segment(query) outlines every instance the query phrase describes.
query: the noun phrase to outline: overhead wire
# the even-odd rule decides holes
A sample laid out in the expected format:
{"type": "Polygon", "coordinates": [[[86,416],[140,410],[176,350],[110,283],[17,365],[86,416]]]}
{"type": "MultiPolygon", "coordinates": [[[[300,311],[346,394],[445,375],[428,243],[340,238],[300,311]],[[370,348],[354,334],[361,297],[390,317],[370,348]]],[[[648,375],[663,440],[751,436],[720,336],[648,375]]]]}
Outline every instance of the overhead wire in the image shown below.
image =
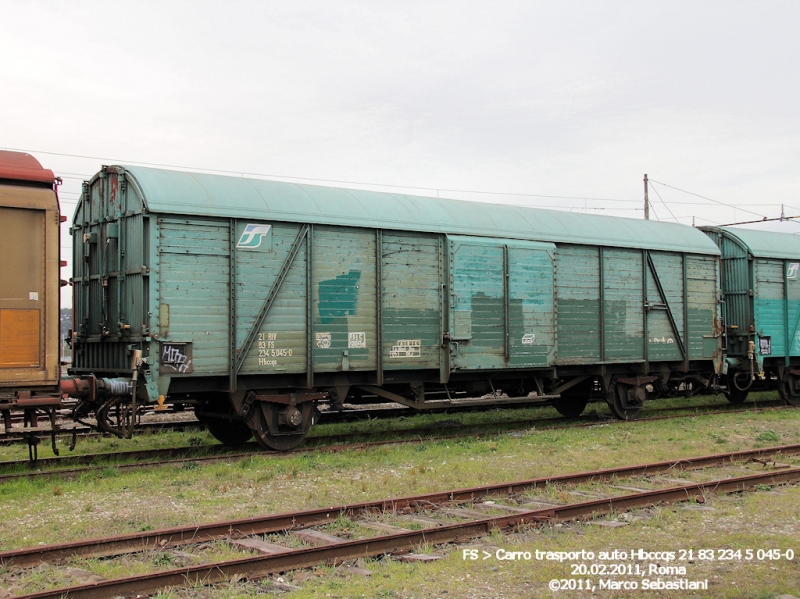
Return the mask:
{"type": "Polygon", "coordinates": [[[655,210],[655,208],[651,203],[650,208],[652,212],[655,217],[655,220],[660,221],[660,219],[657,214],[655,210]]]}
{"type": "Polygon", "coordinates": [[[667,184],[648,178],[648,182],[654,183],[688,194],[714,203],[720,205],[750,213],[751,214],[765,218],[767,216],[751,211],[749,211],[743,208],[723,202],[704,196],[667,184]]]}
{"type": "MultiPolygon", "coordinates": [[[[149,162],[111,158],[37,150],[28,150],[17,148],[3,148],[8,150],[25,152],[33,154],[43,154],[74,158],[94,160],[102,162],[113,162],[136,165],[179,169],[242,176],[250,176],[277,179],[289,179],[321,183],[322,182],[390,188],[420,190],[434,192],[470,193],[484,195],[495,195],[519,197],[618,202],[630,203],[639,201],[616,198],[604,198],[577,196],[568,196],[511,192],[441,188],[356,181],[280,175],[241,171],[149,162]]],[[[75,174],[83,179],[86,179],[77,174],[71,173],[64,178],[75,178],[75,174]]]]}
{"type": "MultiPolygon", "coordinates": [[[[666,203],[660,195],[657,189],[651,186],[651,187],[658,197],[659,199],[672,217],[675,221],[679,223],[678,219],[676,218],[666,203]]],[[[649,185],[649,180],[648,183],[649,185]]],[[[652,208],[652,203],[651,206],[652,208]]]]}

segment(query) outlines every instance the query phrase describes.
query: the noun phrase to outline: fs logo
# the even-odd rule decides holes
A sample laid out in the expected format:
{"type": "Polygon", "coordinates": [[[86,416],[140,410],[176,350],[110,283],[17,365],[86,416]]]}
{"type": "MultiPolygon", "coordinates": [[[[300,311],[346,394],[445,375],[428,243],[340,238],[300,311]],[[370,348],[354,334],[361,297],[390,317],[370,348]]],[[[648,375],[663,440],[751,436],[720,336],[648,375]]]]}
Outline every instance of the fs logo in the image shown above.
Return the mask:
{"type": "Polygon", "coordinates": [[[261,245],[263,237],[268,233],[271,227],[270,225],[266,225],[251,223],[247,224],[238,241],[236,247],[238,248],[253,249],[257,248],[261,245]]]}
{"type": "Polygon", "coordinates": [[[800,271],[800,263],[789,263],[786,275],[787,279],[796,279],[798,275],[798,271],[800,271]]]}

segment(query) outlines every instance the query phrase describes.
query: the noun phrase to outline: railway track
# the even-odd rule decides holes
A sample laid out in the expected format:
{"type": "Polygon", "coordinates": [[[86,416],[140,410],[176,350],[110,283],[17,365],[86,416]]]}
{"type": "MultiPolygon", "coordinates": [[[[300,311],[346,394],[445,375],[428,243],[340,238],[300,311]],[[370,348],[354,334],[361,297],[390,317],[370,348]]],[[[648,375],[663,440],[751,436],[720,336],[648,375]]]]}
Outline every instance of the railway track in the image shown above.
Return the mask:
{"type": "MultiPolygon", "coordinates": [[[[348,409],[340,411],[321,411],[320,423],[325,424],[396,418],[423,413],[404,406],[360,410],[356,409],[348,409]]],[[[180,431],[207,428],[193,416],[189,418],[169,421],[138,422],[135,429],[138,433],[169,431],[180,431]]],[[[25,443],[27,434],[49,435],[49,428],[45,427],[32,429],[25,429],[16,422],[12,429],[0,431],[0,444],[25,443]]],[[[431,410],[427,413],[449,413],[483,411],[502,409],[514,409],[537,406],[548,407],[548,403],[530,400],[530,402],[505,406],[469,406],[457,408],[444,408],[431,410]]],[[[73,430],[82,439],[109,435],[105,433],[100,433],[90,426],[81,424],[74,425],[66,413],[61,420],[61,424],[67,427],[60,434],[72,434],[73,430]]],[[[152,416],[156,414],[148,413],[144,416],[152,416]]]]}
{"type": "Polygon", "coordinates": [[[523,526],[537,526],[562,521],[586,519],[659,504],[686,501],[704,501],[711,493],[733,493],[800,481],[800,469],[768,461],[770,457],[800,455],[800,444],[682,459],[497,484],[251,518],[22,549],[0,553],[4,573],[19,570],[89,558],[112,559],[129,554],[161,554],[182,548],[179,553],[203,559],[201,546],[219,542],[254,553],[243,558],[204,563],[111,580],[95,580],[88,583],[14,596],[18,599],[92,599],[154,592],[165,587],[212,584],[233,578],[257,579],[273,573],[370,556],[407,554],[418,547],[465,542],[485,535],[496,528],[510,530],[523,526]],[[583,483],[595,483],[601,496],[577,502],[553,503],[552,496],[540,494],[554,486],[561,488],[583,483]],[[725,469],[725,476],[693,482],[663,478],[664,474],[701,469],[725,469]],[[619,486],[619,480],[635,478],[635,485],[656,487],[648,489],[619,486]],[[347,533],[335,530],[336,522],[348,522],[347,533]],[[754,464],[760,472],[744,474],[740,471],[754,464]],[[620,496],[618,489],[633,490],[620,496]],[[737,468],[736,476],[731,476],[730,468],[737,468]]]}
{"type": "MultiPolygon", "coordinates": [[[[137,432],[149,432],[156,433],[164,431],[182,431],[194,429],[205,429],[204,425],[195,419],[186,419],[173,421],[149,422],[139,424],[135,427],[137,432]]],[[[50,435],[49,429],[37,427],[33,430],[27,430],[21,426],[11,428],[0,433],[0,444],[27,443],[26,436],[32,434],[43,436],[50,435]]],[[[81,424],[73,425],[71,422],[69,426],[56,434],[61,435],[71,435],[74,431],[77,436],[82,439],[93,437],[108,436],[108,434],[98,432],[90,426],[81,424]]]]}
{"type": "MultiPolygon", "coordinates": [[[[390,407],[367,409],[348,409],[340,411],[322,411],[319,424],[342,423],[408,417],[428,413],[444,413],[451,414],[537,407],[550,407],[549,402],[536,401],[532,398],[529,402],[506,405],[484,406],[468,406],[441,408],[424,411],[417,411],[407,407],[390,407]]],[[[141,422],[136,425],[136,433],[156,433],[164,431],[183,431],[197,429],[205,429],[205,425],[193,417],[184,419],[149,422],[141,422]]],[[[32,434],[49,435],[49,429],[27,430],[19,425],[7,431],[4,426],[0,432],[0,444],[26,443],[26,436],[32,434]]],[[[696,406],[680,406],[649,411],[650,413],[715,410],[736,411],[744,406],[725,403],[696,406]]],[[[63,415],[62,422],[68,421],[69,428],[60,433],[64,435],[71,434],[74,430],[78,437],[82,439],[109,435],[95,431],[92,427],[80,424],[74,425],[67,415],[63,415]]],[[[747,403],[744,407],[755,408],[774,407],[786,405],[782,400],[766,400],[747,403]]],[[[610,415],[593,414],[579,417],[578,420],[593,420],[611,418],[610,415]]],[[[559,421],[564,419],[559,416],[548,420],[559,421]]],[[[155,416],[155,413],[148,413],[144,416],[155,416]]],[[[186,414],[193,413],[187,409],[186,414]]]]}
{"type": "MultiPolygon", "coordinates": [[[[275,458],[320,451],[333,452],[404,443],[419,443],[431,440],[447,440],[524,430],[536,426],[545,429],[552,429],[595,426],[599,423],[623,425],[638,422],[685,417],[689,415],[713,413],[719,411],[731,413],[786,409],[791,408],[782,404],[769,407],[744,409],[724,406],[677,407],[662,409],[649,417],[628,422],[587,416],[577,420],[567,421],[562,417],[521,419],[495,423],[464,424],[451,422],[404,429],[366,433],[323,435],[308,438],[305,446],[289,451],[271,453],[275,458]],[[443,435],[442,431],[461,431],[455,434],[443,435]],[[384,439],[387,434],[394,438],[384,439]]],[[[0,462],[0,483],[23,478],[32,479],[59,476],[63,478],[75,477],[110,466],[120,471],[167,465],[181,465],[189,462],[208,463],[245,459],[263,450],[257,443],[251,442],[238,447],[231,447],[220,445],[196,446],[117,452],[113,454],[90,454],[44,458],[35,461],[19,460],[0,462]]]]}
{"type": "MultiPolygon", "coordinates": [[[[548,407],[551,403],[534,398],[514,398],[514,403],[491,405],[469,405],[470,398],[457,400],[462,404],[444,408],[437,408],[421,411],[397,404],[391,404],[387,407],[365,409],[349,408],[342,410],[323,410],[320,415],[320,423],[324,424],[395,418],[426,413],[455,413],[478,412],[502,409],[516,409],[530,407],[548,407]]],[[[156,418],[177,412],[167,411],[161,413],[150,411],[146,408],[141,412],[135,430],[139,432],[159,432],[165,430],[179,431],[197,428],[204,429],[205,425],[194,416],[190,406],[180,412],[193,415],[189,418],[174,420],[141,421],[147,418],[156,418]]],[[[26,436],[32,434],[49,435],[50,431],[48,427],[23,428],[21,417],[11,417],[12,428],[8,429],[4,425],[0,425],[0,444],[22,443],[26,442],[26,436]]],[[[66,428],[58,434],[72,434],[73,430],[81,438],[108,436],[108,433],[101,433],[88,424],[73,424],[70,410],[59,410],[58,424],[66,428]]]]}

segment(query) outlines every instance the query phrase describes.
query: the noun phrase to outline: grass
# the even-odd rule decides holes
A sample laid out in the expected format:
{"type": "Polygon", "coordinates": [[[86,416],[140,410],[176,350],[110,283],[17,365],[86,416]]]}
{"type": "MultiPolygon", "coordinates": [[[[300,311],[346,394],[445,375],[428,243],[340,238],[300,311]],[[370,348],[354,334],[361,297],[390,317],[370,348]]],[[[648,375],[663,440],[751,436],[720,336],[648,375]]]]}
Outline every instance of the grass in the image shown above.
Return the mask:
{"type": "MultiPolygon", "coordinates": [[[[374,435],[384,432],[393,436],[404,430],[429,426],[436,427],[438,434],[456,434],[458,429],[447,425],[459,424],[485,427],[487,431],[495,430],[499,426],[517,420],[561,417],[554,408],[542,406],[524,408],[452,413],[421,413],[390,419],[378,419],[318,425],[311,429],[305,444],[312,446],[317,437],[360,433],[374,435]]],[[[111,466],[120,462],[120,456],[116,454],[130,451],[192,446],[199,449],[219,444],[216,440],[203,429],[189,429],[185,431],[146,432],[137,434],[129,440],[105,436],[80,439],[74,451],[70,452],[68,448],[70,439],[66,436],[58,438],[58,445],[62,455],[109,454],[106,460],[111,466]]],[[[690,414],[695,412],[699,406],[716,405],[725,408],[734,407],[721,396],[696,396],[691,398],[674,398],[648,402],[647,408],[654,409],[680,407],[690,414]]],[[[23,444],[0,445],[0,461],[27,460],[27,447],[23,444]]],[[[589,417],[610,418],[606,405],[601,402],[589,404],[583,414],[589,417]]],[[[755,393],[751,396],[758,402],[777,398],[775,393],[755,393]]],[[[48,457],[50,453],[49,444],[43,443],[40,447],[40,457],[48,457]]],[[[756,405],[749,399],[745,407],[756,405]]]]}
{"type": "MultiPolygon", "coordinates": [[[[331,454],[315,453],[279,458],[259,453],[239,462],[201,463],[124,472],[110,466],[76,480],[15,481],[0,485],[4,516],[0,521],[0,548],[9,549],[53,542],[332,505],[462,487],[764,446],[800,442],[800,410],[719,414],[662,421],[598,425],[576,429],[532,429],[512,434],[375,448],[331,454]]],[[[495,546],[510,550],[605,550],[642,545],[651,550],[690,548],[792,548],[800,555],[800,544],[792,546],[800,533],[796,507],[800,499],[798,488],[786,488],[778,494],[768,491],[710,499],[702,512],[667,506],[637,513],[642,519],[616,529],[587,524],[533,529],[510,535],[496,533],[474,542],[475,546],[495,546]]],[[[365,561],[373,576],[340,576],[328,567],[283,575],[286,582],[303,588],[287,596],[296,597],[471,597],[571,596],[547,591],[548,577],[570,577],[565,564],[483,561],[476,563],[462,560],[460,545],[439,562],[409,565],[389,559],[365,561]]],[[[718,586],[707,596],[734,597],[773,596],[782,592],[800,594],[800,576],[796,562],[781,562],[692,564],[688,578],[706,577],[718,586]]],[[[173,558],[165,552],[142,562],[95,560],[75,566],[105,576],[130,568],[165,568],[173,558]]],[[[219,586],[203,592],[209,599],[254,596],[276,591],[266,582],[219,586]]],[[[170,441],[148,434],[134,444],[185,444],[188,437],[208,439],[196,432],[166,434],[170,441]]],[[[498,412],[457,415],[467,420],[518,418],[532,410],[513,410],[513,414],[498,412]]],[[[360,527],[342,518],[329,528],[360,536],[360,527]]],[[[545,491],[557,500],[576,500],[567,490],[554,485],[545,491]]],[[[377,420],[358,424],[369,428],[407,425],[377,420]]],[[[99,439],[90,453],[102,450],[104,440],[120,444],[118,449],[128,449],[124,442],[99,439]]],[[[161,597],[194,597],[191,591],[170,591],[161,597]]],[[[27,585],[47,584],[40,572],[27,585]]],[[[691,399],[688,406],[706,404],[710,398],[691,399]]],[[[231,549],[204,549],[205,557],[231,549]]],[[[589,484],[577,490],[593,491],[589,484]]],[[[411,528],[408,523],[386,522],[411,528]]],[[[332,429],[354,425],[328,425],[332,429]]]]}

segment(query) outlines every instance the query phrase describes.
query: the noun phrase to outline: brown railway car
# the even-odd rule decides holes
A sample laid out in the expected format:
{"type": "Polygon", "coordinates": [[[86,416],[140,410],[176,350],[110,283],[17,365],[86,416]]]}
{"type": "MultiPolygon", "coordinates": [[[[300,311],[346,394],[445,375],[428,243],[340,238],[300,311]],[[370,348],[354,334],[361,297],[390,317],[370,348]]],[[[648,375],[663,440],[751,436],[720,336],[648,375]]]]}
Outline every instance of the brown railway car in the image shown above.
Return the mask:
{"type": "Polygon", "coordinates": [[[36,412],[43,409],[48,412],[60,403],[60,366],[59,343],[60,309],[60,227],[61,218],[57,190],[58,181],[51,170],[46,169],[30,154],[10,151],[0,151],[0,317],[0,411],[7,431],[11,426],[11,412],[24,411],[27,426],[36,428],[36,412]]]}

